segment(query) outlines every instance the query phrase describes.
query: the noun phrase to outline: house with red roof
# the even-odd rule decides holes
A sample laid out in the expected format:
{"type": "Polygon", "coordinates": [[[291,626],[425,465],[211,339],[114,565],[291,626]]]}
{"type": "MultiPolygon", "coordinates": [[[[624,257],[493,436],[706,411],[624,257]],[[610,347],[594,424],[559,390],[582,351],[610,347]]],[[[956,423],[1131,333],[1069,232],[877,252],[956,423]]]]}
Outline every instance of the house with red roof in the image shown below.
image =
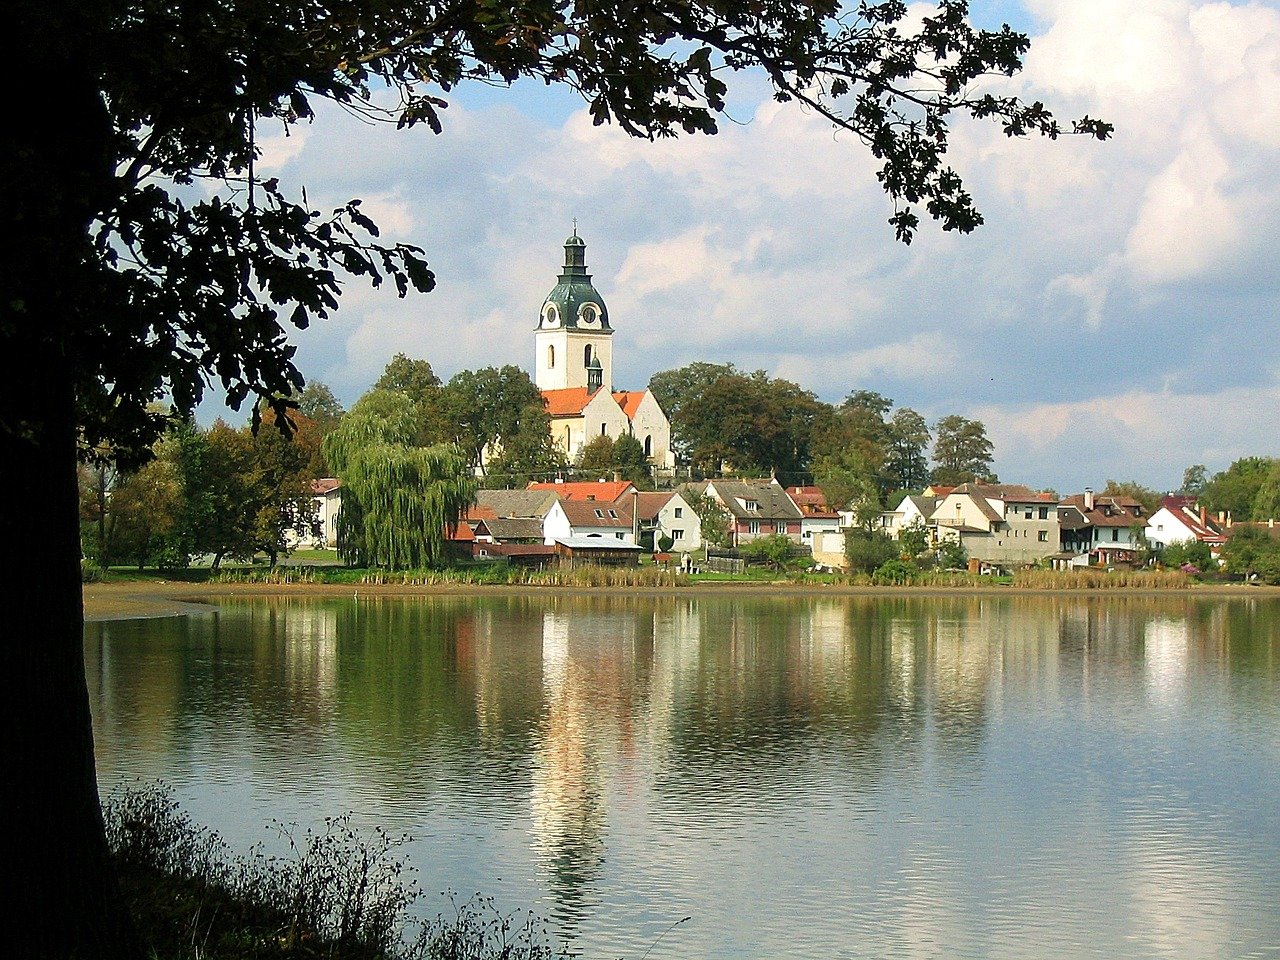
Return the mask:
{"type": "Polygon", "coordinates": [[[1148,519],[1141,503],[1132,497],[1124,496],[1097,495],[1089,488],[1082,494],[1074,495],[1060,501],[1058,508],[1061,550],[1064,560],[1069,553],[1072,566],[1133,563],[1142,547],[1142,531],[1148,519]]]}
{"type": "Polygon", "coordinates": [[[1214,516],[1199,504],[1196,497],[1187,495],[1169,495],[1162,500],[1160,508],[1151,516],[1145,529],[1146,538],[1155,550],[1174,543],[1187,543],[1198,541],[1207,544],[1215,558],[1228,537],[1230,519],[1224,515],[1214,516]]]}
{"type": "Polygon", "coordinates": [[[556,493],[562,500],[615,502],[636,492],[636,487],[629,481],[559,481],[555,482],[530,482],[526,489],[556,493]]]}

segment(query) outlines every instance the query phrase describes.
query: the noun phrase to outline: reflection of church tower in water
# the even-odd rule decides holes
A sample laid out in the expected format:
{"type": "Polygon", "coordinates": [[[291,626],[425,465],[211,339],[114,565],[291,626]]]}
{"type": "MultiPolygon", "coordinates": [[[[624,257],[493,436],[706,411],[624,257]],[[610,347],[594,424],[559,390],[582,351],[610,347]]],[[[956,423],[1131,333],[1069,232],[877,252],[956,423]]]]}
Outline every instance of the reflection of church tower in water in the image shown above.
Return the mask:
{"type": "Polygon", "coordinates": [[[599,389],[612,390],[612,331],[603,299],[593,285],[585,263],[585,242],[577,235],[576,226],[573,235],[564,242],[565,262],[557,282],[543,304],[535,337],[536,362],[535,383],[543,391],[587,387],[592,392],[599,389]]]}

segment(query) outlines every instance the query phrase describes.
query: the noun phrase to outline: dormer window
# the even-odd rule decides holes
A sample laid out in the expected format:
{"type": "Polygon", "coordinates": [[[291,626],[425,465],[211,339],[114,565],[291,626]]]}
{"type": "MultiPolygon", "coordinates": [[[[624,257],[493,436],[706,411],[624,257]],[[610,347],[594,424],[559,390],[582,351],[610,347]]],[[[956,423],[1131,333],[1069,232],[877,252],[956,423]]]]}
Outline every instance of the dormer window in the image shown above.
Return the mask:
{"type": "Polygon", "coordinates": [[[618,519],[618,516],[615,510],[611,509],[607,511],[611,519],[618,519]]]}
{"type": "Polygon", "coordinates": [[[579,314],[580,318],[583,323],[590,324],[596,322],[599,318],[599,312],[597,308],[594,304],[586,304],[581,307],[579,314]]]}
{"type": "Polygon", "coordinates": [[[750,512],[759,512],[759,504],[757,500],[743,500],[744,509],[750,512]]]}
{"type": "Polygon", "coordinates": [[[544,325],[549,326],[554,326],[558,325],[559,319],[559,315],[556,305],[548,302],[544,307],[543,313],[544,325]]]}

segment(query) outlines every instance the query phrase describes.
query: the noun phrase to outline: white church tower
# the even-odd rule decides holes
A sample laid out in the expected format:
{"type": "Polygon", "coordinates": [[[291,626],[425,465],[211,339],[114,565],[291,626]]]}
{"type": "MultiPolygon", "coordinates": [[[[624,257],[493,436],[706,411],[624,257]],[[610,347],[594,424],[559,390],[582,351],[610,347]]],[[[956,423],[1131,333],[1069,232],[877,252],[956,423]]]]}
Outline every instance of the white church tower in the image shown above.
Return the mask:
{"type": "Polygon", "coordinates": [[[591,395],[602,388],[607,394],[612,391],[612,331],[603,299],[593,286],[585,265],[585,242],[577,235],[576,224],[573,235],[564,242],[565,262],[557,283],[544,302],[535,336],[536,367],[535,384],[544,391],[586,387],[591,395]]]}

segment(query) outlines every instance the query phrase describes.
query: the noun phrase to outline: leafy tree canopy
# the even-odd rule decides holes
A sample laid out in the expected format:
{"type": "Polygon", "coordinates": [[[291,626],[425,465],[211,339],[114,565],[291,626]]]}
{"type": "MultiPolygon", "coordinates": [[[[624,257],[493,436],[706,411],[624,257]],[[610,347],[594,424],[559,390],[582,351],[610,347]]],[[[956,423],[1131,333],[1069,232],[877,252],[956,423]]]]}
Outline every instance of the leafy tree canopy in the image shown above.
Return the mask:
{"type": "Polygon", "coordinates": [[[1200,500],[1210,511],[1230,513],[1234,521],[1248,521],[1254,519],[1266,519],[1272,514],[1267,508],[1275,502],[1272,493],[1268,493],[1260,505],[1264,509],[1259,513],[1255,513],[1255,503],[1264,487],[1275,492],[1280,486],[1280,476],[1275,475],[1277,460],[1267,457],[1256,456],[1237,459],[1225,470],[1215,474],[1203,488],[1200,500]]]}
{"type": "Polygon", "coordinates": [[[1145,515],[1149,517],[1157,511],[1163,498],[1162,493],[1139,483],[1135,481],[1120,482],[1109,478],[1100,496],[1127,497],[1136,500],[1142,505],[1145,515]]]}
{"type": "Polygon", "coordinates": [[[937,421],[933,456],[935,467],[930,478],[933,483],[949,486],[955,486],[971,482],[996,483],[996,477],[991,469],[994,449],[981,422],[958,415],[949,415],[937,421]]]}

